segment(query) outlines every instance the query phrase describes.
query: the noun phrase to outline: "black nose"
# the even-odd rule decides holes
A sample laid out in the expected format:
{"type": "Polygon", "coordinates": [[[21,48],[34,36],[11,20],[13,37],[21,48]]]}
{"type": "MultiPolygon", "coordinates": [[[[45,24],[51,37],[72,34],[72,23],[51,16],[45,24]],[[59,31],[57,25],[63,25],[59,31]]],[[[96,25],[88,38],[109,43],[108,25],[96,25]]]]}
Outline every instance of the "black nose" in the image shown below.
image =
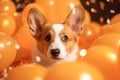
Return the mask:
{"type": "Polygon", "coordinates": [[[53,57],[57,57],[60,53],[60,50],[58,49],[51,49],[51,53],[53,57]]]}

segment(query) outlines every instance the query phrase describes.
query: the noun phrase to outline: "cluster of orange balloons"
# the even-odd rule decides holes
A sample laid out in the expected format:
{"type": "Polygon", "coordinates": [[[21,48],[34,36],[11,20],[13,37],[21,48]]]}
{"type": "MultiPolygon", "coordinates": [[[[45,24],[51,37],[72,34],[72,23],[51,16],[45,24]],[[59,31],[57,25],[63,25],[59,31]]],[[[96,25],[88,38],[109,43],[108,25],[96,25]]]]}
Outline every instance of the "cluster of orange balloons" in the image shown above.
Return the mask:
{"type": "Polygon", "coordinates": [[[9,35],[12,35],[14,32],[16,28],[16,24],[14,18],[12,17],[13,13],[15,13],[16,8],[13,2],[9,0],[10,1],[5,0],[1,0],[0,3],[0,32],[3,32],[9,35]]]}
{"type": "MultiPolygon", "coordinates": [[[[21,63],[19,60],[23,59],[27,57],[27,59],[29,54],[29,60],[31,56],[30,53],[30,52],[32,45],[35,41],[32,39],[31,38],[31,34],[30,36],[29,30],[26,26],[26,25],[23,24],[22,20],[22,16],[20,12],[16,12],[16,7],[14,3],[13,4],[12,0],[0,0],[0,65],[1,63],[0,68],[0,72],[4,71],[5,68],[7,68],[14,63],[18,62],[21,63]]],[[[25,62],[24,60],[23,62],[25,62]]]]}
{"type": "MultiPolygon", "coordinates": [[[[92,41],[88,47],[87,48],[85,44],[80,41],[80,43],[84,45],[84,48],[83,46],[80,52],[80,56],[82,57],[82,61],[85,62],[86,62],[92,65],[99,70],[104,77],[105,80],[119,80],[120,78],[120,57],[119,59],[120,55],[120,15],[118,15],[120,14],[116,15],[111,19],[111,23],[110,24],[106,24],[100,27],[97,37],[94,39],[90,38],[92,39],[92,41]]],[[[80,45],[79,45],[80,47],[82,46],[80,45]]],[[[94,26],[96,25],[91,25],[94,26]]],[[[88,40],[90,39],[86,39],[88,40]]],[[[85,41],[87,42],[89,41],[85,41]]]]}
{"type": "Polygon", "coordinates": [[[14,60],[16,56],[17,49],[19,49],[19,46],[15,39],[1,32],[0,33],[0,65],[1,63],[0,67],[0,71],[4,70],[3,69],[8,67],[9,65],[10,67],[10,63],[11,65],[14,60]]]}
{"type": "Polygon", "coordinates": [[[9,67],[14,61],[14,60],[16,57],[17,50],[18,50],[20,46],[19,45],[17,42],[17,40],[15,38],[11,37],[14,33],[16,28],[16,25],[15,20],[13,16],[13,13],[15,13],[16,8],[13,2],[9,0],[0,0],[0,72],[4,70],[2,69],[9,67]]]}
{"type": "MultiPolygon", "coordinates": [[[[85,9],[85,16],[86,16],[85,20],[85,24],[81,33],[80,38],[78,44],[80,48],[79,58],[77,61],[73,62],[67,62],[60,64],[58,64],[54,66],[49,69],[46,68],[41,65],[30,63],[25,64],[24,61],[15,67],[9,72],[7,78],[6,76],[5,80],[120,80],[120,14],[117,15],[113,17],[110,23],[110,24],[101,25],[95,22],[91,21],[91,19],[89,14],[85,9]]],[[[36,42],[31,35],[29,31],[29,28],[27,22],[27,15],[30,8],[35,7],[39,9],[44,12],[44,13],[51,23],[56,23],[61,22],[65,19],[69,12],[74,6],[81,5],[81,3],[77,0],[45,0],[47,1],[41,0],[35,0],[35,3],[29,4],[25,8],[21,13],[16,12],[16,8],[12,1],[10,0],[1,0],[0,3],[0,55],[0,72],[11,65],[12,65],[20,60],[25,59],[25,60],[30,59],[31,55],[30,55],[32,48],[32,47],[36,42]]]]}

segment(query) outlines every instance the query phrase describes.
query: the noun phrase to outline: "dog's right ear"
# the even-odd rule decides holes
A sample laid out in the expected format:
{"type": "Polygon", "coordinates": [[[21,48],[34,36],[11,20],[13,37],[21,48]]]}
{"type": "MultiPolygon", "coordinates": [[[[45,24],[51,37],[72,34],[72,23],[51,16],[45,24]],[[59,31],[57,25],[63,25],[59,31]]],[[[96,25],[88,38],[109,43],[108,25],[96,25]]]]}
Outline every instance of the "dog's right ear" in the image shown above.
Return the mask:
{"type": "Polygon", "coordinates": [[[38,10],[39,9],[33,8],[29,10],[27,17],[27,22],[30,28],[30,31],[33,37],[34,35],[35,38],[39,38],[43,29],[44,24],[48,21],[47,20],[43,14],[43,13],[38,10]]]}

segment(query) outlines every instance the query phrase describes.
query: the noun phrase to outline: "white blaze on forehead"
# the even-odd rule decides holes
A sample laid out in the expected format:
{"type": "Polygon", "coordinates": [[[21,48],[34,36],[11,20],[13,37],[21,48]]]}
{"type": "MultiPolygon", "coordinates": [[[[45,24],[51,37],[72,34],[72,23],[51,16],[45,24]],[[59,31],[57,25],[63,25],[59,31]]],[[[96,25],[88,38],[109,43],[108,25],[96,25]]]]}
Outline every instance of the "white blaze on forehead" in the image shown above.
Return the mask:
{"type": "Polygon", "coordinates": [[[52,26],[56,34],[58,34],[63,30],[64,26],[65,25],[59,24],[53,24],[52,26]]]}
{"type": "MultiPolygon", "coordinates": [[[[67,53],[66,55],[66,50],[64,44],[61,42],[60,33],[64,28],[64,25],[60,24],[53,24],[52,27],[54,31],[54,37],[55,35],[54,40],[51,44],[50,43],[49,50],[54,49],[59,49],[60,50],[60,54],[59,54],[58,58],[62,58],[66,57],[67,53]]],[[[49,55],[51,55],[50,53],[49,55]]]]}

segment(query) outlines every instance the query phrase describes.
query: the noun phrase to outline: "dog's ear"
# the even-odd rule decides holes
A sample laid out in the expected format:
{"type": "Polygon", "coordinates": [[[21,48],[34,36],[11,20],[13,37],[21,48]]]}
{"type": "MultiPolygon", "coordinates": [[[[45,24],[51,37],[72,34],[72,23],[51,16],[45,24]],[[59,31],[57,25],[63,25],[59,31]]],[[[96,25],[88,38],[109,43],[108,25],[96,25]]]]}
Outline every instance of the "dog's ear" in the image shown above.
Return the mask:
{"type": "Polygon", "coordinates": [[[34,35],[35,38],[39,38],[41,34],[41,32],[43,28],[44,25],[47,21],[46,17],[44,16],[42,12],[41,13],[38,9],[34,8],[31,8],[28,13],[27,20],[27,22],[30,28],[30,31],[33,37],[34,35]]]}
{"type": "Polygon", "coordinates": [[[78,32],[78,34],[81,30],[83,26],[84,22],[85,14],[84,10],[81,6],[77,6],[73,8],[70,12],[65,21],[65,23],[69,24],[70,28],[71,26],[72,31],[78,32]]]}

